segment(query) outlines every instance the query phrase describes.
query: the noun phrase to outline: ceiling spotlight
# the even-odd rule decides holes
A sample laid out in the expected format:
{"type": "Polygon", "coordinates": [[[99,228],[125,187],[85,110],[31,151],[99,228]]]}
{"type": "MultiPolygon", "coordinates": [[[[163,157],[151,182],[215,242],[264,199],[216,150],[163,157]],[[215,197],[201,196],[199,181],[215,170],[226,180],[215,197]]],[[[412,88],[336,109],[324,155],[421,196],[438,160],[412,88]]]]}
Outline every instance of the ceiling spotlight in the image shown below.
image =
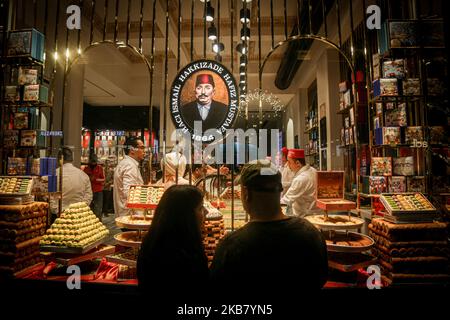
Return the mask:
{"type": "Polygon", "coordinates": [[[211,22],[214,20],[214,8],[210,5],[208,4],[206,8],[206,21],[211,22]]]}
{"type": "Polygon", "coordinates": [[[250,39],[250,29],[248,28],[242,28],[241,31],[241,40],[245,41],[250,39]]]}
{"type": "Polygon", "coordinates": [[[246,55],[242,55],[240,58],[240,66],[246,66],[247,62],[247,57],[246,55]]]}
{"type": "MultiPolygon", "coordinates": [[[[200,0],[200,2],[204,3],[206,1],[204,0],[200,0]]],[[[210,0],[207,0],[207,2],[210,2],[210,0]]]]}
{"type": "Polygon", "coordinates": [[[240,76],[240,84],[245,84],[246,83],[246,79],[245,76],[240,76]]]}
{"type": "Polygon", "coordinates": [[[214,43],[212,46],[212,48],[213,52],[218,53],[219,53],[224,50],[224,44],[222,43],[214,43]]]}
{"type": "Polygon", "coordinates": [[[240,11],[240,19],[241,23],[249,23],[250,21],[250,11],[247,7],[246,9],[242,8],[240,11]]]}
{"type": "MultiPolygon", "coordinates": [[[[242,2],[246,1],[244,2],[249,3],[253,0],[242,0],[242,2]]],[[[200,1],[204,2],[201,0],[200,0],[200,1]]],[[[208,1],[209,1],[210,0],[208,0],[208,1]]]]}
{"type": "Polygon", "coordinates": [[[208,39],[213,41],[217,39],[217,32],[216,28],[213,23],[208,29],[208,39]]]}
{"type": "Polygon", "coordinates": [[[245,71],[245,66],[240,66],[240,73],[241,77],[243,74],[245,77],[246,69],[245,71]]]}
{"type": "Polygon", "coordinates": [[[242,54],[246,54],[248,50],[246,45],[241,43],[239,43],[236,48],[236,50],[242,54]]]}

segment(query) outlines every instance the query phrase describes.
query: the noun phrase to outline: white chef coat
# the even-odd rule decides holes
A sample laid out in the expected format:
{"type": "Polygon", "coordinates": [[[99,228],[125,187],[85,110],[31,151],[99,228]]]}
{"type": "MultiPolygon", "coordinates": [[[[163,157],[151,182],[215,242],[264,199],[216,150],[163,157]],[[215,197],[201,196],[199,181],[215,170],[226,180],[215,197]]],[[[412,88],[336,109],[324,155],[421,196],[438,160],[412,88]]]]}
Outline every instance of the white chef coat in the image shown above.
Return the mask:
{"type": "Polygon", "coordinates": [[[283,190],[282,194],[285,195],[291,185],[295,175],[295,171],[294,173],[289,167],[287,161],[284,166],[281,168],[282,184],[283,190]]]}
{"type": "Polygon", "coordinates": [[[319,213],[320,211],[316,206],[316,190],[317,180],[316,174],[317,170],[307,164],[304,166],[296,173],[291,185],[287,192],[281,199],[281,203],[292,207],[292,211],[294,215],[302,217],[312,214],[319,213]]]}
{"type": "Polygon", "coordinates": [[[139,162],[127,155],[125,155],[123,160],[118,164],[114,172],[113,195],[114,205],[114,209],[116,216],[122,216],[127,215],[129,211],[126,207],[127,198],[129,189],[131,185],[143,185],[144,183],[139,168],[139,162]]]}
{"type": "MultiPolygon", "coordinates": [[[[62,168],[63,172],[62,189],[62,210],[65,210],[71,204],[79,202],[85,202],[88,206],[92,202],[93,196],[90,179],[88,175],[83,171],[76,167],[71,163],[65,163],[62,168]]],[[[59,168],[57,171],[58,181],[59,184],[59,168]]]]}

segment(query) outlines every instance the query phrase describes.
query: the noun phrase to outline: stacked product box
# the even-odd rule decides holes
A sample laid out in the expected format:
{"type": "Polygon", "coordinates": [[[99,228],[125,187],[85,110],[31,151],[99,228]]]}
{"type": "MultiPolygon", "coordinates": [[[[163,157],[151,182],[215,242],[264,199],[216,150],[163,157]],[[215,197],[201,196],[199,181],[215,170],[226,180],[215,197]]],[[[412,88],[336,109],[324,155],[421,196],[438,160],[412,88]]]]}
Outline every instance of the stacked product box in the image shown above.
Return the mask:
{"type": "Polygon", "coordinates": [[[55,158],[50,157],[40,158],[40,175],[43,176],[47,176],[48,178],[48,192],[56,192],[57,190],[57,178],[56,173],[57,159],[55,158]]]}
{"type": "Polygon", "coordinates": [[[26,30],[16,30],[9,33],[7,49],[7,55],[11,57],[29,57],[41,62],[45,61],[44,60],[44,51],[45,39],[43,34],[35,29],[30,29],[26,30]]]}

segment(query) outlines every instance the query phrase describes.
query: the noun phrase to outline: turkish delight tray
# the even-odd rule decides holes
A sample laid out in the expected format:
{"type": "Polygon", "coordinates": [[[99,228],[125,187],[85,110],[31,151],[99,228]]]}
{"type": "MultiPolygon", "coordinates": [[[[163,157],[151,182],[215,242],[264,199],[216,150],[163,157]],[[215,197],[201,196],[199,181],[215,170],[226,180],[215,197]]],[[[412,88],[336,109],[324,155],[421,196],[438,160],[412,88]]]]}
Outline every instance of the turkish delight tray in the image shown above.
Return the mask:
{"type": "Polygon", "coordinates": [[[382,202],[389,214],[393,215],[411,213],[435,213],[436,209],[422,193],[417,192],[415,193],[390,193],[382,194],[380,198],[382,202]]]}
{"type": "Polygon", "coordinates": [[[134,185],[130,186],[127,203],[127,207],[130,208],[155,209],[161,198],[164,192],[164,188],[162,187],[141,185],[134,185]]]}
{"type": "Polygon", "coordinates": [[[0,196],[17,196],[28,195],[31,193],[33,181],[32,177],[22,176],[4,176],[0,178],[0,196]]]}

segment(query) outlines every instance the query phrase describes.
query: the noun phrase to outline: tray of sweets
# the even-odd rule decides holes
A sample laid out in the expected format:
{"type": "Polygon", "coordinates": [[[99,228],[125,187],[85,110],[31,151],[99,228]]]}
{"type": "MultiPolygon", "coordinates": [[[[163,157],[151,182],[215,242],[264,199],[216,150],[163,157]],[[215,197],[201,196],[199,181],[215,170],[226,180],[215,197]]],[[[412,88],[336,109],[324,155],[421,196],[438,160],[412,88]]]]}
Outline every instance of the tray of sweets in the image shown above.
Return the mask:
{"type": "Polygon", "coordinates": [[[413,193],[406,193],[392,194],[386,193],[381,195],[381,201],[390,215],[399,215],[409,213],[435,213],[436,209],[422,193],[417,192],[413,193]]]}
{"type": "Polygon", "coordinates": [[[146,232],[136,231],[127,231],[129,232],[124,232],[114,235],[114,237],[118,244],[119,244],[126,247],[140,247],[141,244],[146,232]]]}
{"type": "Polygon", "coordinates": [[[366,235],[360,233],[344,231],[334,231],[331,230],[327,231],[321,231],[326,241],[327,250],[331,252],[363,252],[369,250],[374,244],[374,240],[366,235]]]}
{"type": "Polygon", "coordinates": [[[0,179],[0,196],[21,196],[28,195],[31,193],[33,181],[32,177],[22,176],[2,176],[0,179]]]}
{"type": "Polygon", "coordinates": [[[107,239],[107,237],[103,237],[103,238],[91,243],[81,247],[55,246],[57,245],[41,245],[40,247],[40,251],[43,252],[51,252],[67,254],[84,254],[97,247],[104,243],[107,239]]]}
{"type": "Polygon", "coordinates": [[[359,218],[347,215],[311,215],[304,218],[313,224],[318,228],[324,230],[332,229],[333,230],[344,230],[357,229],[361,228],[364,224],[364,220],[359,218]]]}
{"type": "Polygon", "coordinates": [[[158,203],[164,192],[164,188],[162,187],[151,186],[141,185],[135,185],[130,186],[126,207],[131,208],[155,209],[158,203]]]}
{"type": "Polygon", "coordinates": [[[328,252],[328,263],[329,267],[339,270],[343,272],[348,272],[355,271],[359,269],[368,267],[369,265],[373,265],[377,263],[377,259],[365,253],[358,253],[336,252],[328,252]]]}
{"type": "Polygon", "coordinates": [[[137,250],[134,248],[128,248],[128,250],[106,256],[107,261],[115,263],[129,266],[134,267],[136,267],[137,263],[137,250]]]}
{"type": "Polygon", "coordinates": [[[151,224],[153,217],[154,216],[148,215],[143,216],[139,215],[130,215],[126,216],[122,216],[115,219],[116,225],[121,228],[125,228],[135,230],[148,230],[151,224]]]}

